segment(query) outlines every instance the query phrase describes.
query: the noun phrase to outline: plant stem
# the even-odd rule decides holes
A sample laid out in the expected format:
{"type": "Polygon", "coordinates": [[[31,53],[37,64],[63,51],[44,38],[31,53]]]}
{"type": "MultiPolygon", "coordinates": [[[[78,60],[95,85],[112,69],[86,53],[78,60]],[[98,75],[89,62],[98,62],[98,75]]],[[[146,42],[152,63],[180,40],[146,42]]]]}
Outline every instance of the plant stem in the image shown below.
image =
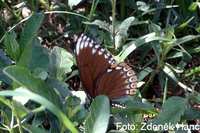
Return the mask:
{"type": "Polygon", "coordinates": [[[125,4],[126,6],[125,2],[127,1],[123,0],[120,0],[120,13],[121,19],[124,19],[125,15],[125,4]]]}
{"type": "MultiPolygon", "coordinates": [[[[91,10],[90,8],[90,13],[88,17],[89,21],[88,19],[89,23],[92,19],[92,17],[94,13],[99,2],[99,0],[93,0],[92,3],[91,10]]],[[[86,32],[88,28],[88,25],[86,25],[84,32],[86,32]]]]}
{"type": "Polygon", "coordinates": [[[168,85],[167,86],[168,82],[168,78],[166,78],[165,83],[163,95],[163,105],[166,100],[167,95],[167,91],[168,85]]]}
{"type": "Polygon", "coordinates": [[[115,13],[116,9],[116,0],[112,0],[112,36],[114,47],[115,48],[116,48],[115,43],[115,19],[116,11],[115,13]]]}
{"type": "Polygon", "coordinates": [[[19,133],[23,133],[22,127],[21,126],[21,122],[17,112],[15,108],[16,107],[14,103],[13,106],[12,110],[14,111],[12,111],[16,118],[18,125],[19,129],[19,133]]]}

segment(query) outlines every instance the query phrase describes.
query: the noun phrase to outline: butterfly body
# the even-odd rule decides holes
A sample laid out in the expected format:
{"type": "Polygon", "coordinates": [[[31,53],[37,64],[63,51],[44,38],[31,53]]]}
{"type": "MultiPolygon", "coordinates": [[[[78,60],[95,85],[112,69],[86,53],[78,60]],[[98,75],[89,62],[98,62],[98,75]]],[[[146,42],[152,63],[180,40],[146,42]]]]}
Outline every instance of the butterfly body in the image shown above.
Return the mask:
{"type": "Polygon", "coordinates": [[[79,69],[80,76],[84,89],[89,96],[93,98],[99,95],[105,95],[109,97],[111,99],[119,98],[126,95],[131,95],[135,94],[136,90],[136,83],[137,79],[134,70],[125,63],[121,63],[117,64],[115,60],[110,53],[99,44],[93,40],[83,34],[77,39],[75,54],[76,54],[77,65],[79,69]]]}

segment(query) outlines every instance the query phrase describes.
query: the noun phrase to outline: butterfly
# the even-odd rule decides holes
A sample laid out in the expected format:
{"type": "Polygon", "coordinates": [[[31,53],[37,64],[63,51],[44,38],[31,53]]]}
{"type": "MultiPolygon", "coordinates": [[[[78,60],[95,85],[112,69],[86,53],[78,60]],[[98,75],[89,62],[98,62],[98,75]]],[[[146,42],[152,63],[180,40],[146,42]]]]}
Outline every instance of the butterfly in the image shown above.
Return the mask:
{"type": "Polygon", "coordinates": [[[109,99],[116,99],[129,95],[133,95],[137,92],[136,91],[137,78],[135,73],[130,66],[123,62],[118,64],[109,51],[108,51],[104,48],[98,43],[89,37],[83,34],[82,34],[77,38],[76,43],[75,53],[78,69],[79,69],[80,77],[84,90],[90,97],[94,98],[99,95],[105,95],[109,97],[109,99]]]}

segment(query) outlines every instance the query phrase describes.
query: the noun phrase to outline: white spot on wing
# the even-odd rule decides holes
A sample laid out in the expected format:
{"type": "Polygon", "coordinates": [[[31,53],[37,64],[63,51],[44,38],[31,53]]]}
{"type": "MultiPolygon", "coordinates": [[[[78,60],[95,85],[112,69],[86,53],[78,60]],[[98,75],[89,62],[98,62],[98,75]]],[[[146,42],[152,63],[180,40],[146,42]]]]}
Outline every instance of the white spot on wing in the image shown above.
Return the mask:
{"type": "Polygon", "coordinates": [[[117,65],[116,70],[119,70],[123,68],[118,66],[117,65]]]}
{"type": "Polygon", "coordinates": [[[103,52],[99,50],[98,53],[100,55],[104,54],[103,53],[103,52]]]}
{"type": "Polygon", "coordinates": [[[128,68],[124,67],[123,71],[124,69],[124,71],[128,71],[128,68]]]}
{"type": "Polygon", "coordinates": [[[89,42],[90,39],[88,37],[84,45],[85,48],[88,46],[89,42]]]}
{"type": "Polygon", "coordinates": [[[127,91],[126,89],[126,94],[130,94],[128,89],[127,91]]]}
{"type": "Polygon", "coordinates": [[[112,71],[112,69],[107,69],[107,71],[108,73],[112,71]]]}
{"type": "Polygon", "coordinates": [[[104,55],[105,59],[108,59],[108,57],[105,53],[104,55]]]}
{"type": "Polygon", "coordinates": [[[96,53],[96,49],[94,47],[92,50],[92,54],[95,54],[96,53]]]}
{"type": "Polygon", "coordinates": [[[127,77],[128,75],[129,77],[133,75],[133,72],[132,71],[128,71],[127,73],[127,77]]]}
{"type": "Polygon", "coordinates": [[[80,45],[80,49],[83,49],[85,42],[87,38],[85,35],[82,40],[80,45]]]}
{"type": "Polygon", "coordinates": [[[89,47],[93,47],[93,43],[94,43],[92,39],[89,43],[89,47]]]}
{"type": "Polygon", "coordinates": [[[101,45],[95,45],[95,47],[97,50],[100,46],[101,45]]]}
{"type": "Polygon", "coordinates": [[[80,43],[82,39],[82,37],[80,37],[77,42],[76,47],[76,53],[78,56],[80,48],[80,43]]]}
{"type": "Polygon", "coordinates": [[[101,47],[100,51],[103,52],[106,50],[102,48],[101,47]]]}

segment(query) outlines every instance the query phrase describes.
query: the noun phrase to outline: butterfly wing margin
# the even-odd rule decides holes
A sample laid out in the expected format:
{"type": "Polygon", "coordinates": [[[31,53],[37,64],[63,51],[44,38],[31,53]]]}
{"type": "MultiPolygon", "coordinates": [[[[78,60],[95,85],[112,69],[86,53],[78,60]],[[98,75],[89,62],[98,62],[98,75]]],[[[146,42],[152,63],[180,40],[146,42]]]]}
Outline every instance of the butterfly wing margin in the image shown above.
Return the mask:
{"type": "Polygon", "coordinates": [[[110,69],[107,69],[107,72],[105,73],[100,77],[99,78],[96,83],[96,95],[102,94],[107,95],[110,99],[114,99],[119,98],[126,95],[133,95],[136,93],[137,79],[135,72],[133,71],[131,67],[130,67],[125,63],[121,63],[110,69]]]}

